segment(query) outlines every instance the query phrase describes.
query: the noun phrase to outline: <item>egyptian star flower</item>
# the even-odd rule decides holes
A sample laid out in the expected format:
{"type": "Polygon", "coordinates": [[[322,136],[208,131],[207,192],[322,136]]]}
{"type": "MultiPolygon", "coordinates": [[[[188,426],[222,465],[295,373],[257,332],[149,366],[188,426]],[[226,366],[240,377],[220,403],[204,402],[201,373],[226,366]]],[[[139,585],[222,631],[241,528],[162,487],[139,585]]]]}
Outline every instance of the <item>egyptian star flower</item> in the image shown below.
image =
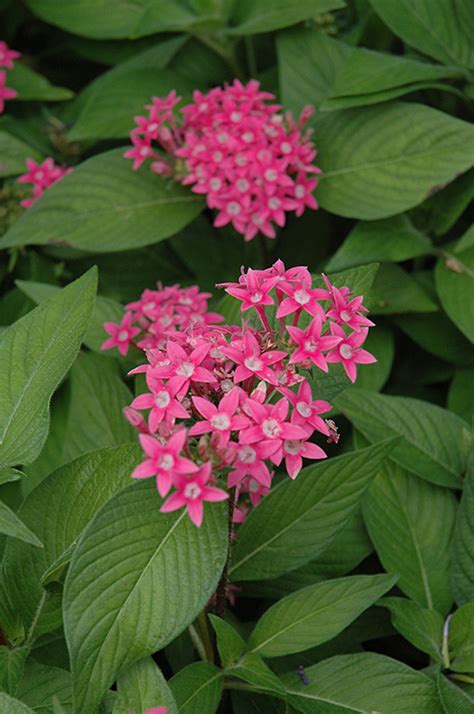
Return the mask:
{"type": "Polygon", "coordinates": [[[321,335],[321,332],[323,323],[320,315],[316,315],[308,327],[305,330],[295,326],[288,326],[286,328],[297,348],[291,355],[290,359],[290,363],[294,364],[301,363],[313,363],[323,371],[327,373],[328,369],[323,352],[331,349],[337,345],[340,341],[340,337],[333,335],[321,335]]]}
{"type": "Polygon", "coordinates": [[[131,313],[126,313],[119,324],[108,322],[104,323],[104,328],[111,337],[101,345],[101,351],[113,347],[117,347],[121,355],[123,356],[127,355],[130,344],[140,331],[138,328],[132,326],[132,317],[131,313]]]}
{"type": "Polygon", "coordinates": [[[218,444],[222,447],[226,446],[230,438],[231,431],[237,431],[249,425],[249,418],[242,415],[236,415],[235,413],[239,405],[239,388],[234,387],[231,391],[226,394],[220,401],[218,406],[204,398],[196,396],[192,397],[192,402],[199,413],[204,417],[203,421],[198,421],[190,428],[189,433],[190,436],[212,432],[218,435],[218,444]]]}
{"type": "Polygon", "coordinates": [[[377,361],[373,355],[361,347],[367,336],[368,332],[368,328],[362,328],[358,332],[354,332],[347,336],[342,327],[332,322],[331,327],[331,333],[339,338],[339,342],[335,348],[326,356],[327,362],[333,363],[341,362],[349,379],[354,383],[357,376],[357,364],[371,364],[377,361]]]}
{"type": "Polygon", "coordinates": [[[192,521],[197,527],[201,526],[203,518],[203,501],[217,502],[228,499],[228,494],[221,489],[207,485],[211,478],[212,465],[211,462],[207,462],[199,468],[196,472],[189,476],[182,474],[176,474],[173,480],[173,484],[177,490],[166,500],[160,510],[163,512],[171,512],[186,507],[188,515],[192,521]]]}
{"type": "Polygon", "coordinates": [[[132,477],[137,479],[148,478],[152,476],[156,477],[157,490],[162,497],[166,496],[175,480],[179,476],[196,472],[198,468],[192,461],[179,455],[187,439],[187,429],[180,429],[169,438],[166,443],[162,443],[152,436],[145,434],[139,434],[139,440],[147,458],[133,471],[132,477]]]}

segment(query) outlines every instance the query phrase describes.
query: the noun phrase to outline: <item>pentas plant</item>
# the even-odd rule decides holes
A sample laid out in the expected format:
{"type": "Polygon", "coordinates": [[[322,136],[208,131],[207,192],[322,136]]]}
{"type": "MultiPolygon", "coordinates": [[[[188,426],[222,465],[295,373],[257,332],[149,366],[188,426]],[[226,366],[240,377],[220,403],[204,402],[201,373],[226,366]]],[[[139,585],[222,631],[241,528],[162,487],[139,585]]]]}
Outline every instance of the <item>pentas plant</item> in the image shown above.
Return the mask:
{"type": "Polygon", "coordinates": [[[21,205],[27,208],[37,201],[48,187],[55,183],[73,170],[71,167],[63,167],[56,165],[53,159],[49,157],[45,159],[42,163],[38,163],[32,159],[26,159],[27,172],[16,179],[21,183],[29,183],[33,184],[33,193],[32,197],[21,201],[21,205]]]}
{"type": "Polygon", "coordinates": [[[138,430],[145,458],[132,474],[135,479],[155,478],[159,494],[166,499],[161,510],[168,513],[184,507],[193,522],[199,528],[203,519],[203,503],[230,500],[234,522],[242,523],[249,508],[270,491],[276,468],[283,464],[289,478],[296,478],[305,460],[324,459],[327,453],[312,438],[317,437],[338,442],[337,429],[332,421],[323,417],[333,407],[326,401],[315,398],[307,375],[311,367],[328,373],[330,364],[341,362],[352,383],[356,378],[358,365],[377,361],[362,346],[373,323],[367,318],[362,296],[352,297],[348,287],[337,288],[324,276],[324,287],[313,287],[311,273],[304,267],[286,268],[280,259],[272,267],[264,270],[243,270],[237,283],[222,284],[228,294],[240,301],[244,318],[240,327],[222,324],[216,314],[204,312],[208,301],[196,288],[182,289],[178,286],[145,292],[140,300],[127,306],[134,312],[128,312],[120,325],[106,324],[107,331],[113,335],[102,348],[118,347],[122,354],[142,329],[144,336],[136,344],[145,350],[147,362],[133,369],[130,374],[144,373],[148,391],[136,397],[125,411],[127,418],[138,430]],[[194,297],[183,318],[181,311],[182,295],[194,297]],[[163,319],[174,314],[176,319],[165,326],[163,319]],[[200,319],[189,319],[197,313],[200,319]]]}
{"type": "Polygon", "coordinates": [[[304,128],[312,112],[311,106],[304,109],[297,121],[289,112],[282,114],[273,94],[261,91],[258,81],[252,80],[245,85],[236,79],[232,84],[214,88],[205,94],[195,90],[192,103],[182,107],[177,118],[179,98],[174,90],[165,98],[153,97],[146,116],[135,116],[136,127],[130,135],[133,146],[123,156],[133,160],[133,169],[138,169],[144,161],[149,161],[151,170],[191,186],[193,192],[205,195],[209,208],[218,210],[213,224],[218,227],[230,224],[248,241],[260,233],[273,239],[276,235],[275,226],[284,226],[288,211],[300,216],[307,207],[316,209],[318,205],[313,195],[319,170],[313,163],[316,152],[310,139],[312,131],[304,128]]]}
{"type": "Polygon", "coordinates": [[[5,104],[5,100],[14,99],[17,95],[17,91],[6,86],[7,78],[7,74],[3,69],[12,69],[14,65],[14,61],[22,55],[17,51],[10,49],[4,41],[0,41],[0,114],[4,112],[5,104]]]}

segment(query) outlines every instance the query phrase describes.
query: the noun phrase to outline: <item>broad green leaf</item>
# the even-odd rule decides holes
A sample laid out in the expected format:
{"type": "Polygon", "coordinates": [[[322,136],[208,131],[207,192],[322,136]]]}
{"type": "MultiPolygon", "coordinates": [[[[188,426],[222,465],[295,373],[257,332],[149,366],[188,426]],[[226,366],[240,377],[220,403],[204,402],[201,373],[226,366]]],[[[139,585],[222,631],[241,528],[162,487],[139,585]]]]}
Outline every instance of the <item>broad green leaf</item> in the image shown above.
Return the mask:
{"type": "Polygon", "coordinates": [[[437,682],[440,699],[446,714],[471,714],[474,710],[474,697],[459,687],[442,674],[438,674],[437,682]]]}
{"type": "Polygon", "coordinates": [[[454,672],[474,672],[474,602],[470,602],[459,608],[452,616],[449,622],[449,633],[448,642],[451,662],[450,667],[454,672]]]}
{"type": "Polygon", "coordinates": [[[439,260],[435,270],[436,286],[440,300],[449,317],[470,341],[474,343],[474,246],[460,251],[455,249],[453,255],[447,255],[439,260]]]}
{"type": "Polygon", "coordinates": [[[451,577],[453,594],[456,601],[459,605],[463,605],[474,600],[474,458],[471,456],[464,482],[463,493],[457,514],[452,544],[451,563],[451,577]]]}
{"type": "MultiPolygon", "coordinates": [[[[371,288],[377,276],[379,268],[379,263],[370,263],[365,265],[349,268],[333,273],[330,270],[328,277],[334,286],[339,288],[345,286],[349,287],[354,296],[362,295],[366,296],[371,288]]],[[[324,283],[320,275],[315,275],[315,285],[318,287],[324,287],[324,283]]]]}
{"type": "Polygon", "coordinates": [[[43,244],[49,243],[69,246],[95,252],[114,252],[156,243],[176,233],[199,214],[203,207],[202,200],[181,186],[154,174],[146,167],[136,171],[132,170],[130,161],[123,159],[123,149],[116,149],[90,158],[45,193],[15,224],[0,241],[0,249],[16,245],[43,244]]]}
{"type": "Polygon", "coordinates": [[[279,71],[280,89],[283,105],[295,113],[299,113],[308,103],[317,109],[322,102],[331,92],[335,78],[352,51],[347,44],[329,37],[325,33],[310,29],[296,29],[280,33],[277,37],[277,48],[279,64],[279,71]],[[305,61],[301,62],[303,56],[305,61]]]}
{"type": "Polygon", "coordinates": [[[474,22],[472,16],[472,7],[469,0],[417,0],[415,4],[409,0],[370,0],[374,10],[395,34],[399,36],[408,44],[443,63],[474,68],[474,49],[472,45],[472,33],[474,29],[474,22]]]}
{"type": "Polygon", "coordinates": [[[106,690],[124,667],[160,649],[173,639],[195,618],[216,588],[226,557],[226,510],[222,504],[207,506],[203,526],[197,530],[183,510],[169,514],[159,513],[162,502],[154,483],[144,482],[133,485],[109,501],[96,516],[81,537],[66,578],[63,606],[66,638],[70,654],[76,707],[80,711],[94,712],[106,690]],[[97,562],[101,562],[101,571],[97,569],[97,562]]]}
{"type": "Polygon", "coordinates": [[[387,381],[391,371],[395,352],[395,342],[393,332],[387,327],[381,325],[377,325],[376,329],[371,329],[363,347],[376,357],[377,361],[375,364],[365,365],[358,365],[357,372],[357,384],[359,388],[375,391],[380,391],[387,381]]]}
{"type": "Polygon", "coordinates": [[[437,312],[438,306],[416,280],[411,275],[398,265],[391,263],[384,263],[380,267],[371,290],[366,306],[375,314],[388,314],[437,312]]]}
{"type": "Polygon", "coordinates": [[[29,647],[23,647],[11,649],[7,647],[1,646],[0,649],[0,691],[4,691],[8,694],[14,695],[19,681],[21,679],[26,659],[29,653],[29,647]]]}
{"type": "Polygon", "coordinates": [[[389,609],[392,617],[392,623],[404,638],[436,661],[442,662],[442,646],[444,621],[442,616],[439,612],[421,607],[415,602],[404,598],[392,597],[384,597],[378,604],[389,609]]]}
{"type": "Polygon", "coordinates": [[[333,638],[338,634],[385,593],[396,583],[397,577],[382,575],[369,576],[357,575],[315,584],[287,596],[269,608],[258,622],[250,637],[248,645],[252,651],[264,657],[274,657],[303,651],[333,638]]]}
{"type": "Polygon", "coordinates": [[[27,0],[27,4],[34,14],[49,23],[76,34],[99,39],[104,38],[135,38],[159,32],[172,32],[190,28],[199,19],[189,6],[189,2],[176,0],[155,0],[152,4],[147,0],[135,0],[132,5],[126,0],[101,0],[100,5],[90,0],[76,0],[64,3],[60,0],[27,0]]]}
{"type": "Polygon", "coordinates": [[[22,679],[17,687],[16,696],[33,710],[37,714],[51,714],[55,700],[62,706],[67,707],[66,711],[71,711],[72,698],[71,679],[70,673],[61,668],[44,665],[29,660],[26,664],[22,679]]]}
{"type": "Polygon", "coordinates": [[[405,314],[394,318],[395,324],[417,344],[428,352],[443,360],[451,362],[457,365],[467,365],[472,364],[472,346],[467,339],[456,327],[442,310],[435,313],[413,314],[405,314]]]}
{"type": "MultiPolygon", "coordinates": [[[[122,305],[113,299],[98,295],[92,315],[89,327],[84,337],[84,344],[92,350],[99,352],[106,336],[103,325],[107,321],[119,323],[124,314],[124,309],[122,305]]],[[[20,290],[38,304],[41,304],[54,295],[61,289],[57,286],[48,284],[31,281],[17,280],[16,283],[20,290]]],[[[103,355],[110,355],[110,352],[104,352],[103,355]]]]}
{"type": "Polygon", "coordinates": [[[0,386],[0,466],[5,466],[31,462],[39,453],[46,439],[49,403],[52,394],[72,364],[88,326],[94,303],[98,271],[93,270],[65,288],[45,305],[37,308],[4,331],[0,345],[0,359],[3,364],[15,365],[13,371],[5,371],[0,386]]]}
{"type": "Polygon", "coordinates": [[[240,0],[235,6],[234,13],[231,19],[233,26],[230,31],[231,34],[244,35],[268,32],[288,26],[327,12],[344,7],[345,3],[343,0],[273,0],[269,2],[265,0],[240,0]]]}
{"type": "Polygon", "coordinates": [[[216,635],[216,642],[221,662],[223,667],[227,667],[237,662],[241,656],[245,649],[245,643],[241,636],[231,624],[213,614],[209,614],[209,619],[216,635]]]}
{"type": "Polygon", "coordinates": [[[466,423],[454,414],[435,405],[420,400],[404,397],[381,395],[352,387],[336,399],[336,407],[342,411],[370,442],[376,442],[397,435],[403,437],[391,452],[391,458],[402,466],[426,480],[434,483],[452,488],[461,487],[461,478],[466,466],[466,458],[470,448],[470,435],[466,423]]]}
{"type": "Polygon", "coordinates": [[[9,482],[16,481],[25,476],[25,474],[18,470],[12,467],[8,467],[0,469],[0,485],[9,482]]]}
{"type": "Polygon", "coordinates": [[[34,711],[25,704],[17,699],[15,699],[4,693],[0,692],[0,709],[9,714],[34,714],[34,711]]]}
{"type": "Polygon", "coordinates": [[[149,657],[137,662],[121,672],[117,679],[118,700],[113,709],[113,714],[128,714],[130,711],[140,713],[157,706],[166,706],[168,714],[177,714],[178,710],[172,694],[166,681],[153,659],[149,657]]]}
{"type": "Polygon", "coordinates": [[[275,698],[252,692],[238,691],[232,691],[232,704],[234,714],[294,714],[295,710],[291,708],[284,702],[275,698]]]}
{"type": "Polygon", "coordinates": [[[474,393],[471,387],[474,382],[474,368],[457,369],[449,387],[447,405],[448,409],[454,412],[465,419],[468,423],[472,423],[474,415],[474,393]]]}
{"type": "Polygon", "coordinates": [[[467,172],[456,179],[445,188],[437,192],[420,206],[418,210],[423,217],[425,230],[433,233],[437,236],[443,236],[457,221],[474,198],[474,169],[467,172]]]}
{"type": "Polygon", "coordinates": [[[286,678],[289,703],[293,704],[304,714],[347,714],[352,711],[361,714],[416,714],[443,714],[443,710],[439,701],[435,682],[421,672],[412,669],[403,663],[385,656],[373,653],[363,653],[334,657],[306,669],[306,676],[311,684],[305,686],[295,673],[286,678]]]}
{"type": "Polygon", "coordinates": [[[409,218],[404,213],[389,219],[384,219],[377,221],[361,221],[351,231],[341,246],[332,257],[326,267],[329,272],[341,270],[374,261],[399,262],[425,254],[430,250],[431,244],[429,238],[413,226],[409,218]]]}
{"type": "Polygon", "coordinates": [[[400,574],[398,586],[421,606],[430,609],[435,609],[444,614],[449,610],[452,600],[449,584],[449,552],[456,513],[456,499],[449,490],[435,486],[405,471],[396,465],[383,470],[371,486],[363,503],[363,512],[368,531],[380,559],[386,571],[400,574]]]}
{"type": "MultiPolygon", "coordinates": [[[[66,565],[81,534],[98,510],[115,494],[130,484],[129,475],[140,459],[140,448],[136,445],[125,445],[115,448],[96,451],[60,468],[44,480],[26,499],[17,514],[35,533],[43,543],[44,548],[40,549],[12,540],[7,543],[4,556],[4,579],[9,599],[14,605],[16,614],[20,617],[26,631],[38,611],[44,591],[41,585],[41,580],[45,571],[67,551],[68,556],[62,567],[66,565]]],[[[61,624],[61,612],[55,599],[45,603],[39,617],[37,633],[52,631],[61,624]]]]}
{"type": "Polygon", "coordinates": [[[266,580],[296,569],[304,563],[314,559],[329,546],[334,538],[344,527],[357,506],[362,495],[382,464],[394,447],[394,441],[387,441],[360,452],[354,452],[305,468],[294,482],[285,479],[250,513],[244,524],[240,527],[231,562],[231,576],[233,580],[266,580]]]}
{"type": "Polygon", "coordinates": [[[17,175],[23,173],[26,169],[25,163],[27,158],[38,160],[40,157],[37,151],[16,137],[4,131],[0,131],[0,178],[17,175]]]}
{"type": "Polygon", "coordinates": [[[209,662],[197,662],[186,667],[174,676],[169,683],[178,707],[179,714],[215,714],[219,705],[223,686],[223,672],[209,662]]]}
{"type": "Polygon", "coordinates": [[[114,75],[110,82],[101,82],[97,90],[88,94],[73,128],[68,134],[71,141],[90,139],[127,138],[131,130],[135,127],[134,116],[145,113],[145,105],[150,103],[152,96],[166,96],[174,88],[180,97],[191,98],[193,87],[190,82],[178,74],[166,69],[159,69],[149,66],[121,72],[119,76],[114,75]]]}
{"type": "Polygon", "coordinates": [[[384,105],[333,112],[319,121],[316,142],[319,152],[317,161],[323,172],[316,194],[321,206],[330,212],[347,217],[371,220],[390,216],[422,203],[434,186],[447,183],[471,167],[474,161],[474,144],[474,128],[467,123],[426,106],[413,103],[392,102],[384,105]],[[393,191],[394,182],[398,191],[393,191]]]}
{"type": "Polygon", "coordinates": [[[54,86],[47,79],[24,64],[20,62],[15,62],[13,69],[8,71],[8,84],[17,91],[17,95],[16,100],[23,100],[64,101],[72,98],[74,94],[69,88],[54,86]]]}
{"type": "Polygon", "coordinates": [[[9,507],[0,500],[0,533],[33,545],[37,547],[42,547],[42,543],[35,535],[9,507]]]}

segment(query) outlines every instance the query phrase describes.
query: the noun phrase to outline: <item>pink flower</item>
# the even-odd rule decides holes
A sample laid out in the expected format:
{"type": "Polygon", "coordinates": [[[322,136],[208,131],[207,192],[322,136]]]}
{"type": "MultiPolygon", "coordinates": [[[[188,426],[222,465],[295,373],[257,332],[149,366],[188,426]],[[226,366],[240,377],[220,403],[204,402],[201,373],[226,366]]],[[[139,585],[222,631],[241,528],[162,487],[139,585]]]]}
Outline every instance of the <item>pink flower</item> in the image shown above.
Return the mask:
{"type": "Polygon", "coordinates": [[[167,345],[166,351],[170,364],[167,366],[157,367],[155,371],[156,375],[169,379],[169,386],[179,395],[184,395],[188,390],[191,382],[206,383],[212,383],[216,381],[215,376],[207,369],[200,366],[207,356],[210,349],[210,344],[204,344],[197,347],[189,354],[178,344],[170,340],[167,345]]]}
{"type": "Polygon", "coordinates": [[[286,469],[290,478],[295,479],[301,470],[303,463],[303,458],[314,459],[322,459],[327,458],[326,453],[318,446],[303,439],[298,440],[285,440],[279,450],[270,458],[278,466],[284,456],[286,469]]]}
{"type": "Polygon", "coordinates": [[[17,51],[9,49],[8,45],[4,41],[0,41],[0,68],[4,67],[8,69],[13,69],[13,61],[21,57],[21,53],[17,51]]]}
{"type": "Polygon", "coordinates": [[[4,100],[9,100],[14,98],[18,95],[16,91],[6,86],[6,74],[4,71],[0,71],[0,113],[4,112],[4,100]]]}
{"type": "Polygon", "coordinates": [[[160,509],[163,512],[171,512],[185,506],[188,514],[193,523],[198,527],[201,526],[203,518],[203,501],[217,502],[225,500],[229,497],[223,490],[207,485],[211,477],[211,472],[212,466],[211,462],[207,462],[202,466],[191,476],[180,474],[175,475],[173,482],[177,490],[170,496],[160,509]]]}
{"type": "Polygon", "coordinates": [[[269,458],[278,448],[278,442],[270,440],[252,444],[244,444],[234,445],[235,451],[235,456],[232,465],[232,470],[229,474],[227,484],[228,488],[232,488],[242,482],[245,477],[249,476],[266,488],[270,487],[272,479],[271,474],[265,460],[269,458]]]}
{"type": "Polygon", "coordinates": [[[261,404],[252,399],[248,399],[244,402],[243,411],[251,417],[254,424],[240,432],[239,438],[240,444],[251,444],[262,441],[274,440],[279,446],[284,439],[303,439],[307,438],[307,431],[300,426],[285,421],[288,415],[289,407],[288,401],[284,397],[275,404],[261,404]]]}
{"type": "Polygon", "coordinates": [[[244,482],[241,487],[241,491],[249,494],[250,501],[253,506],[257,506],[263,496],[264,497],[270,493],[270,488],[265,486],[253,478],[249,476],[244,482]]]}
{"type": "Polygon", "coordinates": [[[262,352],[260,345],[254,335],[248,329],[241,340],[235,340],[227,347],[222,348],[222,352],[236,364],[238,365],[235,371],[234,380],[237,384],[249,378],[257,377],[270,383],[276,385],[277,381],[276,377],[270,368],[271,365],[277,363],[287,356],[287,353],[282,351],[274,351],[262,352]]]}
{"type": "Polygon", "coordinates": [[[237,299],[242,301],[241,311],[245,311],[251,308],[262,306],[274,305],[274,299],[268,294],[279,280],[276,278],[267,278],[258,275],[258,273],[249,269],[245,277],[245,284],[227,287],[226,292],[237,299]]]}
{"type": "Polygon", "coordinates": [[[311,288],[312,280],[309,274],[296,282],[285,282],[281,284],[280,290],[288,296],[281,303],[277,311],[276,318],[282,318],[294,313],[298,313],[303,310],[313,316],[319,315],[322,319],[326,315],[319,301],[324,300],[329,298],[329,293],[325,290],[311,288]]]}
{"type": "Polygon", "coordinates": [[[154,707],[150,709],[148,709],[143,713],[146,714],[167,714],[168,712],[168,708],[166,707],[154,707]]]}
{"type": "Polygon", "coordinates": [[[121,355],[125,356],[128,352],[129,347],[135,336],[139,334],[140,330],[138,328],[132,327],[132,317],[131,313],[126,313],[122,319],[119,325],[111,322],[104,323],[104,328],[111,337],[104,342],[101,347],[101,350],[117,347],[121,355]]]}
{"type": "Polygon", "coordinates": [[[189,431],[189,436],[199,435],[211,432],[218,435],[218,442],[221,447],[226,446],[230,438],[231,431],[237,431],[249,425],[249,418],[239,415],[235,415],[236,410],[238,409],[240,396],[238,388],[234,388],[221,399],[217,407],[205,398],[193,396],[192,401],[196,409],[205,419],[204,421],[198,421],[189,431]]]}
{"type": "Polygon", "coordinates": [[[331,308],[327,311],[327,316],[336,322],[341,325],[345,325],[356,331],[363,327],[369,327],[374,326],[374,323],[361,313],[367,312],[367,308],[362,305],[363,297],[360,296],[350,299],[350,295],[343,290],[337,288],[331,284],[325,275],[322,276],[329,289],[332,302],[331,308]]]}
{"type": "Polygon", "coordinates": [[[131,476],[137,479],[148,478],[152,476],[156,477],[157,490],[162,497],[166,496],[176,478],[185,474],[190,474],[198,471],[198,467],[190,460],[179,455],[183,448],[187,437],[186,429],[180,429],[171,436],[167,443],[163,444],[155,438],[146,434],[140,434],[139,440],[147,458],[134,470],[131,476]]]}
{"type": "Polygon", "coordinates": [[[320,315],[316,315],[308,327],[304,330],[295,326],[287,326],[287,329],[293,341],[297,345],[297,349],[291,354],[290,363],[294,364],[299,363],[313,363],[323,371],[328,372],[326,360],[322,352],[333,348],[340,342],[340,338],[336,336],[321,336],[322,322],[320,315]]]}
{"type": "Polygon", "coordinates": [[[320,417],[319,414],[329,412],[332,408],[330,404],[323,400],[313,400],[312,397],[311,385],[306,381],[302,381],[296,394],[288,388],[280,387],[279,391],[286,396],[294,408],[291,419],[292,422],[301,426],[309,425],[313,428],[328,436],[330,432],[325,420],[320,417]]]}
{"type": "Polygon", "coordinates": [[[63,167],[57,166],[52,158],[47,158],[42,163],[38,163],[31,159],[26,159],[27,172],[18,178],[18,182],[23,183],[33,183],[33,198],[22,201],[21,205],[27,208],[31,206],[43,193],[47,188],[68,174],[72,171],[72,167],[63,167]]]}
{"type": "Polygon", "coordinates": [[[149,427],[152,432],[155,432],[161,422],[168,417],[168,419],[178,418],[185,419],[189,417],[189,414],[175,397],[176,393],[176,386],[168,385],[161,380],[157,380],[150,377],[147,379],[148,385],[152,391],[138,396],[132,401],[131,408],[141,410],[146,409],[150,409],[148,420],[149,427]]]}
{"type": "Polygon", "coordinates": [[[332,322],[331,327],[331,333],[340,339],[336,348],[331,350],[326,357],[328,363],[333,363],[342,362],[345,371],[351,382],[355,382],[357,375],[357,371],[356,364],[369,364],[374,363],[378,360],[366,350],[360,349],[367,336],[368,332],[368,328],[362,328],[357,332],[353,332],[347,337],[342,327],[332,322]]]}

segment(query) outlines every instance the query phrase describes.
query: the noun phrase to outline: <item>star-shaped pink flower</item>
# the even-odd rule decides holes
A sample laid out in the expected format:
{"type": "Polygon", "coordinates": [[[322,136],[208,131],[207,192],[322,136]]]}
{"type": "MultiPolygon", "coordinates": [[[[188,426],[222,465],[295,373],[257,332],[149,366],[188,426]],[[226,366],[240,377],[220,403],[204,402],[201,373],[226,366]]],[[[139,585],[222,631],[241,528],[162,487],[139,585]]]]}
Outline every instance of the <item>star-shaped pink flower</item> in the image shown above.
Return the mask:
{"type": "Polygon", "coordinates": [[[201,526],[203,518],[203,501],[218,502],[228,499],[228,494],[218,488],[207,485],[211,477],[211,473],[212,467],[211,462],[207,462],[192,475],[176,474],[173,481],[174,485],[177,490],[169,497],[160,509],[163,512],[171,512],[179,509],[185,506],[188,514],[193,523],[198,527],[201,526]]]}
{"type": "Polygon", "coordinates": [[[139,434],[139,440],[147,458],[134,470],[131,476],[137,479],[148,478],[152,476],[156,477],[157,490],[162,497],[166,496],[175,480],[179,475],[195,473],[198,469],[197,465],[190,460],[179,455],[183,448],[187,437],[186,429],[180,429],[172,435],[168,441],[164,444],[148,434],[139,434]]]}
{"type": "Polygon", "coordinates": [[[111,322],[106,322],[103,326],[105,330],[111,337],[104,342],[101,346],[101,350],[109,349],[114,347],[118,348],[120,354],[123,356],[127,355],[130,344],[136,335],[139,335],[140,329],[132,326],[132,313],[126,313],[118,325],[111,322]]]}

